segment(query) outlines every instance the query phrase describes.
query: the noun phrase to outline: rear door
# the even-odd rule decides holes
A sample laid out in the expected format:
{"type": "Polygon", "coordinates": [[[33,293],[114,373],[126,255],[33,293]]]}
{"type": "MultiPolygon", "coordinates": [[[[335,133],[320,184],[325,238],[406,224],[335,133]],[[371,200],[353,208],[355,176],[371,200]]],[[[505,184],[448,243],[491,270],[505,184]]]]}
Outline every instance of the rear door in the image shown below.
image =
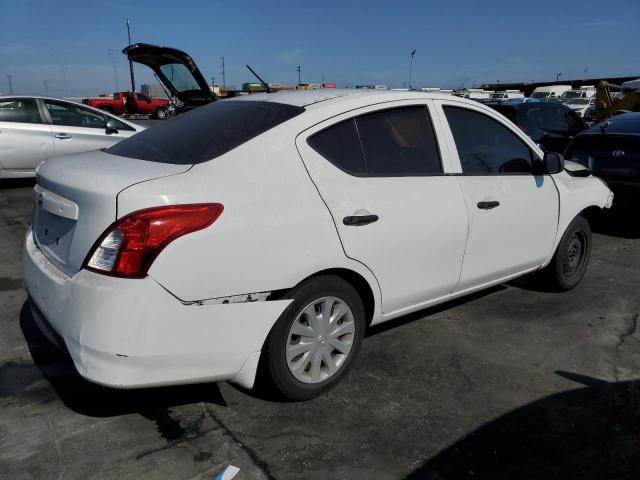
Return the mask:
{"type": "Polygon", "coordinates": [[[7,98],[0,100],[0,167],[14,172],[33,171],[39,163],[54,155],[53,141],[50,127],[43,120],[35,99],[25,98],[7,98]]]}
{"type": "Polygon", "coordinates": [[[538,156],[523,139],[523,134],[507,123],[493,111],[487,111],[454,101],[441,101],[440,106],[449,128],[447,137],[454,159],[457,155],[458,163],[456,177],[461,185],[469,217],[469,235],[459,284],[455,291],[462,291],[533,269],[543,264],[551,255],[557,228],[559,204],[558,192],[550,175],[534,175],[534,163],[539,162],[538,156]]]}
{"type": "Polygon", "coordinates": [[[105,148],[119,141],[126,136],[120,130],[116,133],[107,133],[106,128],[107,117],[103,114],[73,103],[56,100],[42,99],[44,108],[51,124],[55,152],[56,156],[105,148]]]}
{"type": "Polygon", "coordinates": [[[448,295],[458,282],[467,233],[467,216],[458,180],[446,174],[451,170],[446,149],[437,140],[441,127],[439,123],[432,121],[431,104],[404,101],[363,108],[321,123],[298,136],[296,144],[311,176],[332,215],[347,256],[361,262],[373,271],[380,285],[382,296],[382,309],[384,313],[394,312],[448,295]]]}

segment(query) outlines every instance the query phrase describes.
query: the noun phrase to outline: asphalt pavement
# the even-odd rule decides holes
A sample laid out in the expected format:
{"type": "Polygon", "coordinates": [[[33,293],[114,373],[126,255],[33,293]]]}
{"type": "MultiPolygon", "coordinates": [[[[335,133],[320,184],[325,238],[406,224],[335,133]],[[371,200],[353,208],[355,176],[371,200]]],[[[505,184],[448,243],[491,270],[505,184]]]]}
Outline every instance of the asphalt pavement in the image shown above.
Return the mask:
{"type": "Polygon", "coordinates": [[[12,479],[172,479],[213,478],[228,463],[241,467],[237,479],[578,479],[640,479],[640,334],[637,329],[640,306],[640,220],[623,212],[597,223],[591,262],[584,281],[575,290],[560,294],[520,281],[404,317],[371,329],[352,372],[338,387],[318,399],[297,404],[274,401],[224,383],[125,391],[99,387],[81,379],[66,356],[50,346],[38,331],[24,304],[26,297],[21,278],[21,249],[31,216],[32,182],[3,182],[0,189],[0,478],[12,479]]]}

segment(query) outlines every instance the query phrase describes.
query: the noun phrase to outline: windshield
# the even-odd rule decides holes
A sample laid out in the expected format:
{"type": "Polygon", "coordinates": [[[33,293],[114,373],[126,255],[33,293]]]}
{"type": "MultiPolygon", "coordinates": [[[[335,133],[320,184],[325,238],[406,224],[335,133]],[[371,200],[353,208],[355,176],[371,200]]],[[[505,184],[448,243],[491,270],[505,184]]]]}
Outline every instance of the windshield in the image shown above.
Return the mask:
{"type": "Polygon", "coordinates": [[[191,91],[200,89],[194,77],[184,64],[180,63],[171,63],[160,66],[160,70],[174,86],[177,91],[180,92],[191,91]]]}
{"type": "Polygon", "coordinates": [[[172,164],[196,164],[205,162],[224,154],[257,136],[303,112],[304,108],[274,102],[225,100],[211,103],[180,115],[126,139],[105,150],[109,154],[149,161],[172,164]]]}
{"type": "Polygon", "coordinates": [[[533,92],[531,96],[534,98],[546,98],[551,94],[548,92],[533,92]]]}
{"type": "Polygon", "coordinates": [[[561,96],[561,98],[566,99],[580,98],[583,96],[583,92],[573,91],[566,91],[568,92],[564,92],[561,96]]]}
{"type": "Polygon", "coordinates": [[[566,105],[588,105],[589,103],[589,99],[579,98],[573,98],[566,102],[566,105]]]}

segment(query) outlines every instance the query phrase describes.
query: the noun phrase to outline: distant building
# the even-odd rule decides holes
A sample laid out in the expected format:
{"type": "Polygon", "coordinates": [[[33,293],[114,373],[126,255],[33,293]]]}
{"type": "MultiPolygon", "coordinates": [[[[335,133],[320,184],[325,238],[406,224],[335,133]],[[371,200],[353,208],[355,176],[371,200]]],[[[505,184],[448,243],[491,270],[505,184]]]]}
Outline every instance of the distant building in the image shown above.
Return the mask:
{"type": "Polygon", "coordinates": [[[158,84],[153,84],[151,85],[147,84],[143,84],[140,88],[140,93],[147,96],[147,97],[159,99],[169,99],[162,87],[158,84]]]}

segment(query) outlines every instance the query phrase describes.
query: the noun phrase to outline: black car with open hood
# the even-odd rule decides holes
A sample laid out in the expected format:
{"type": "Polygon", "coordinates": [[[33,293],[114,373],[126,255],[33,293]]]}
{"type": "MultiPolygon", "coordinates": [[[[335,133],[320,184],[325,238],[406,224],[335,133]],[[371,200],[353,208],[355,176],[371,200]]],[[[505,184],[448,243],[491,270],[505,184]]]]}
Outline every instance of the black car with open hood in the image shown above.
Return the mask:
{"type": "Polygon", "coordinates": [[[137,43],[128,46],[122,50],[130,60],[150,67],[169,92],[182,102],[181,110],[188,110],[214,101],[216,98],[202,74],[191,57],[183,51],[173,48],[142,43],[137,43]]]}

